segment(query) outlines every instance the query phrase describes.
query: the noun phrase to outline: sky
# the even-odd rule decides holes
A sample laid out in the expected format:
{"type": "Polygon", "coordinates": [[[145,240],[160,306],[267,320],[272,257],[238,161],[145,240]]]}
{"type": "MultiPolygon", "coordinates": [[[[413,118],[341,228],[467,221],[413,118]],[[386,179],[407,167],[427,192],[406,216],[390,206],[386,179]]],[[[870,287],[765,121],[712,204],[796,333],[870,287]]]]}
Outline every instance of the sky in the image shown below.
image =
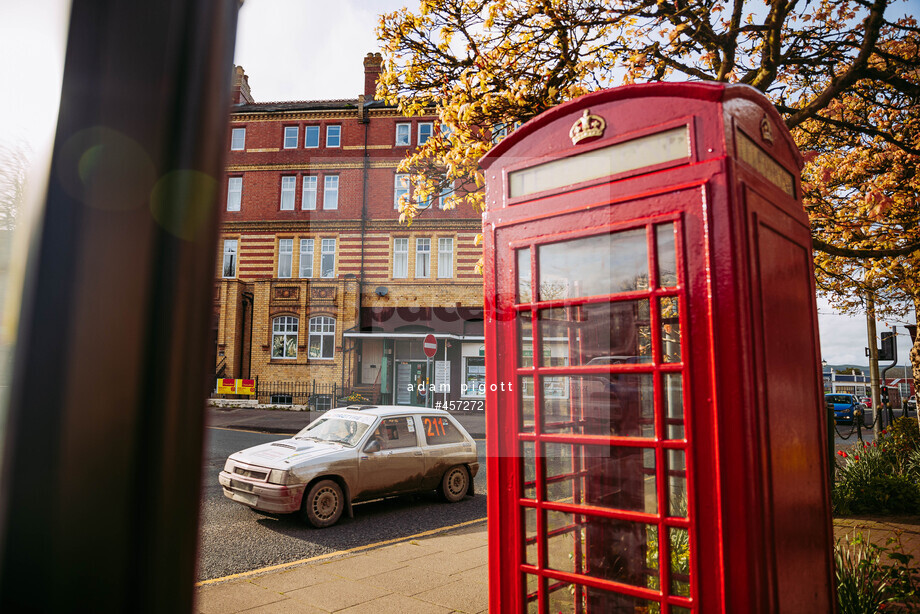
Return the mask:
{"type": "MultiPolygon", "coordinates": [[[[235,59],[247,72],[252,94],[257,102],[353,98],[363,91],[363,58],[369,52],[380,50],[374,31],[380,13],[393,11],[403,6],[407,0],[245,0],[240,12],[235,59]]],[[[0,145],[24,143],[37,160],[50,147],[57,110],[63,62],[63,34],[66,30],[69,0],[0,0],[3,18],[0,22],[0,62],[6,83],[15,85],[0,95],[0,145]]],[[[867,364],[864,349],[867,345],[865,316],[837,316],[826,302],[819,299],[818,306],[823,358],[832,364],[867,364]]],[[[898,324],[899,354],[902,364],[910,347],[902,322],[898,324]]],[[[908,13],[919,14],[920,0],[912,0],[904,5],[908,13]]],[[[889,330],[885,322],[878,322],[878,331],[889,330]]],[[[41,175],[42,167],[38,165],[33,171],[41,175]]],[[[416,8],[417,0],[408,3],[416,8]]]]}

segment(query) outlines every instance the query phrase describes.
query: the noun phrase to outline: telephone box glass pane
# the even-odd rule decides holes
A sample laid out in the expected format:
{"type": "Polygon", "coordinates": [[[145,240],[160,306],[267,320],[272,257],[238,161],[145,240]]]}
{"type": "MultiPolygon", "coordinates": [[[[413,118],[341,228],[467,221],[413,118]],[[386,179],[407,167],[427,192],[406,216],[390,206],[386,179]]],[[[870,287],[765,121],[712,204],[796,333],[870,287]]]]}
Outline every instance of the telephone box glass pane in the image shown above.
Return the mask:
{"type": "Polygon", "coordinates": [[[614,436],[654,437],[654,415],[653,376],[649,374],[627,373],[600,373],[588,375],[558,376],[544,376],[541,422],[543,432],[614,436]]]}
{"type": "Polygon", "coordinates": [[[662,359],[663,363],[681,363],[681,337],[678,302],[677,297],[666,297],[660,299],[660,310],[659,314],[660,328],[660,336],[662,359]]]}
{"type": "Polygon", "coordinates": [[[560,571],[571,571],[572,567],[576,568],[575,573],[641,587],[654,587],[658,581],[658,573],[655,558],[657,551],[657,528],[653,525],[610,518],[582,515],[553,511],[544,511],[548,536],[556,531],[565,535],[565,553],[562,552],[563,543],[553,543],[553,549],[547,544],[548,568],[560,571]]]}
{"type": "Polygon", "coordinates": [[[674,225],[669,223],[656,226],[656,234],[658,273],[658,283],[659,287],[672,287],[677,285],[677,276],[675,242],[674,225]]]}
{"type": "Polygon", "coordinates": [[[522,471],[522,497],[528,499],[536,499],[536,490],[535,486],[536,472],[535,443],[526,441],[521,444],[522,451],[521,455],[522,471]]]}
{"type": "Polygon", "coordinates": [[[528,303],[532,301],[531,284],[531,273],[530,252],[529,248],[517,250],[518,294],[518,303],[528,303]]]}
{"type": "Polygon", "coordinates": [[[647,363],[652,362],[649,320],[649,300],[643,300],[589,304],[569,307],[545,309],[538,312],[541,340],[541,366],[548,367],[647,363]]]}
{"type": "Polygon", "coordinates": [[[518,314],[519,336],[519,353],[520,367],[533,367],[533,338],[532,329],[531,312],[527,311],[518,314]]]}
{"type": "MultiPolygon", "coordinates": [[[[592,614],[596,613],[611,614],[621,614],[652,613],[660,611],[660,606],[655,602],[623,594],[605,591],[582,585],[565,583],[553,586],[548,596],[550,614],[592,614]]],[[[672,606],[670,611],[674,614],[679,610],[672,606]]]]}
{"type": "Polygon", "coordinates": [[[521,419],[520,432],[534,432],[534,386],[533,377],[529,376],[519,378],[519,388],[521,397],[520,401],[521,405],[521,419]]]}
{"type": "Polygon", "coordinates": [[[546,474],[546,500],[564,503],[594,506],[653,514],[657,513],[657,498],[654,449],[597,445],[544,443],[546,474]]]}
{"type": "Polygon", "coordinates": [[[686,467],[686,455],[684,450],[667,450],[667,459],[668,493],[669,500],[668,503],[668,515],[674,517],[687,517],[687,490],[686,467]]]}
{"type": "Polygon", "coordinates": [[[685,434],[684,421],[682,385],[682,376],[678,373],[666,374],[663,377],[663,386],[664,402],[666,409],[666,426],[665,435],[667,439],[685,439],[685,434]]]}
{"type": "Polygon", "coordinates": [[[644,228],[610,234],[605,234],[545,245],[538,247],[539,300],[544,301],[604,295],[648,289],[648,256],[646,234],[644,228]]]}
{"type": "Polygon", "coordinates": [[[537,592],[539,584],[539,577],[532,574],[523,574],[524,578],[525,594],[525,599],[527,603],[527,614],[539,614],[539,605],[537,592]]]}
{"type": "Polygon", "coordinates": [[[689,542],[689,531],[684,528],[672,528],[668,529],[669,536],[670,560],[671,594],[686,597],[690,597],[690,565],[689,542]]]}
{"type": "Polygon", "coordinates": [[[524,564],[538,566],[537,539],[537,510],[534,508],[524,507],[522,510],[522,521],[525,533],[525,541],[524,564]]]}

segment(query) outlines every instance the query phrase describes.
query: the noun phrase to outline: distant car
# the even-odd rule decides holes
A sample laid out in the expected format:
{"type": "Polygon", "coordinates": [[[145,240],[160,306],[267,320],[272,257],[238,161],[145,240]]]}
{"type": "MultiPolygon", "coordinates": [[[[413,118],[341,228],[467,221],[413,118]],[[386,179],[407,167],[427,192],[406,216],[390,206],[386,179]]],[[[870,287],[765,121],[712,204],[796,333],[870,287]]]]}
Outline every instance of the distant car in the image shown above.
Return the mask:
{"type": "Polygon", "coordinates": [[[868,408],[872,408],[872,401],[871,397],[867,396],[861,396],[863,397],[859,397],[859,401],[868,408]]]}
{"type": "Polygon", "coordinates": [[[911,395],[908,400],[907,403],[907,409],[910,411],[915,411],[917,408],[916,397],[915,395],[911,395]]]}
{"type": "Polygon", "coordinates": [[[853,423],[856,412],[858,411],[865,415],[865,407],[854,394],[829,393],[825,395],[825,402],[829,405],[833,405],[835,421],[842,422],[853,423]]]}
{"type": "Polygon", "coordinates": [[[473,492],[473,480],[479,469],[476,442],[447,411],[417,407],[364,405],[329,410],[291,438],[257,446],[232,454],[219,475],[219,481],[227,497],[244,505],[267,512],[286,513],[300,512],[303,518],[317,528],[332,526],[345,510],[352,516],[352,503],[407,493],[437,489],[444,501],[457,502],[473,492]]]}

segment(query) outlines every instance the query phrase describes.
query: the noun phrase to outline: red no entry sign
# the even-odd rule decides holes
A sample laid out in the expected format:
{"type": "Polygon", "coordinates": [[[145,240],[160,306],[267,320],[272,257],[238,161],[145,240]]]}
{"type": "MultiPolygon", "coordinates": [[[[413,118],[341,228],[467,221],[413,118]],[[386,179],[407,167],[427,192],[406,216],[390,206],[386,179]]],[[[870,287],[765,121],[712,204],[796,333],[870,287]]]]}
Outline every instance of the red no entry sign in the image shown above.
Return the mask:
{"type": "Polygon", "coordinates": [[[428,358],[434,357],[437,351],[437,341],[433,334],[428,334],[425,338],[423,342],[423,349],[425,354],[428,358]]]}

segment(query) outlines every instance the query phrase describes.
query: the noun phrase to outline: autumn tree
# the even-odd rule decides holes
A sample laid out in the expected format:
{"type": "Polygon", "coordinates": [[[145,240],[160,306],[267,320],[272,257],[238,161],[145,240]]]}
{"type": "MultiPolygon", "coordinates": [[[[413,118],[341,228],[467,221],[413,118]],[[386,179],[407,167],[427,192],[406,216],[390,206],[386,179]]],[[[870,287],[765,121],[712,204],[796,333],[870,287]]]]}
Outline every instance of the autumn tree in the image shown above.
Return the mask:
{"type": "MultiPolygon", "coordinates": [[[[920,106],[920,31],[905,2],[844,0],[746,2],[713,0],[666,2],[655,0],[422,0],[416,10],[405,9],[382,16],[378,29],[386,65],[376,94],[411,115],[434,107],[445,129],[404,159],[399,170],[410,174],[415,198],[401,204],[401,216],[409,222],[421,212],[414,204],[436,193],[454,193],[447,206],[463,204],[483,208],[482,178],[477,163],[497,138],[513,126],[575,96],[619,84],[665,80],[704,80],[747,84],[760,90],[776,105],[808,162],[803,175],[804,201],[811,220],[819,285],[843,308],[859,308],[860,297],[871,289],[882,304],[894,307],[917,301],[920,283],[915,264],[920,235],[917,217],[918,110],[920,106]]],[[[919,347],[915,367],[920,367],[919,347]]]]}

